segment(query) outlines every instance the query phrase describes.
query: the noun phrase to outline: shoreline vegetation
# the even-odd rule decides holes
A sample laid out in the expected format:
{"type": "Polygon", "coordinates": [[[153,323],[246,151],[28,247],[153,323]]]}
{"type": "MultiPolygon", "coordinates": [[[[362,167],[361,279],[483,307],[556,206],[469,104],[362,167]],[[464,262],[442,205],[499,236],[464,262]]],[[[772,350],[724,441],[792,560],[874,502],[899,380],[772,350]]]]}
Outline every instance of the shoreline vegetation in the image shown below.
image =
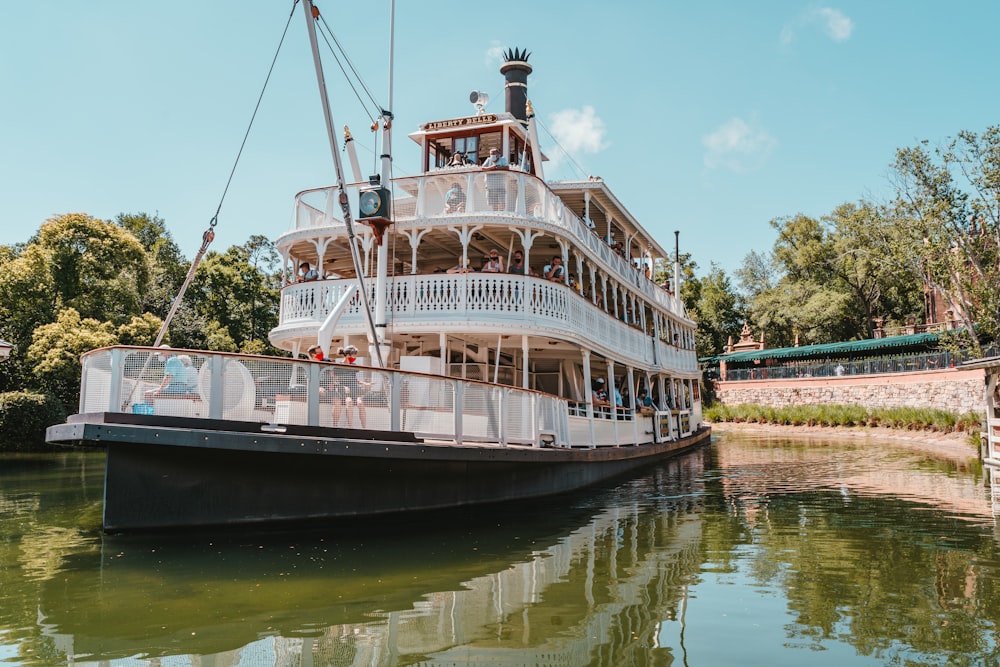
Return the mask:
{"type": "Polygon", "coordinates": [[[872,409],[857,405],[804,405],[779,408],[754,404],[724,405],[717,403],[703,409],[703,420],[719,426],[724,430],[728,427],[748,427],[773,428],[788,432],[806,431],[813,432],[817,430],[858,433],[875,436],[904,437],[948,436],[965,442],[971,447],[978,447],[982,416],[972,411],[961,415],[937,409],[900,407],[872,409]]]}

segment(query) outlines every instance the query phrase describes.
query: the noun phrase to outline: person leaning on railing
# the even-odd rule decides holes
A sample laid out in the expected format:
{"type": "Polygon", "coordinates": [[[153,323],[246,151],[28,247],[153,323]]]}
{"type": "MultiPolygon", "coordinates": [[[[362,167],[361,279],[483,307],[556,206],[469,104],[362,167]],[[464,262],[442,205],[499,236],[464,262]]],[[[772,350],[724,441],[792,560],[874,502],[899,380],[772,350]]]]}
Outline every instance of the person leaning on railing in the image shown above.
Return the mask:
{"type": "MultiPolygon", "coordinates": [[[[502,211],[506,205],[506,186],[504,174],[487,173],[485,181],[488,202],[494,211],[502,211]]],[[[498,148],[492,148],[488,157],[482,165],[482,171],[493,172],[500,170],[507,170],[509,165],[507,159],[500,155],[498,148]]]]}

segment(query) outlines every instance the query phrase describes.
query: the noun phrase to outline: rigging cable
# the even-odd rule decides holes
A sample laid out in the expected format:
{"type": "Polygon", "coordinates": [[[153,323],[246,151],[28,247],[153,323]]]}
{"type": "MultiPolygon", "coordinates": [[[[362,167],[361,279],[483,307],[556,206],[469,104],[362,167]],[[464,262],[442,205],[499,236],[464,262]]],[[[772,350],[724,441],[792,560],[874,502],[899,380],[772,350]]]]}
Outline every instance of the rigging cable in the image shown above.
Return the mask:
{"type": "Polygon", "coordinates": [[[277,48],[273,58],[262,88],[222,194],[216,211],[202,237],[202,244],[193,260],[186,277],[157,335],[154,346],[160,345],[191,281],[204,255],[215,236],[215,230],[221,209],[246,144],[279,55],[295,10],[299,0],[293,0],[293,5],[277,48]]]}
{"type": "MultiPolygon", "coordinates": [[[[215,237],[215,229],[221,209],[244,149],[283,44],[297,4],[300,0],[293,0],[293,5],[252,115],[228,178],[215,213],[209,222],[208,228],[203,232],[202,243],[193,260],[182,284],[173,300],[170,308],[153,343],[153,347],[160,346],[171,322],[177,311],[201,261],[215,237]]],[[[134,396],[141,383],[136,381],[123,403],[122,409],[134,401],[134,396]]],[[[141,379],[155,355],[149,354],[136,377],[141,379]]]]}
{"type": "Polygon", "coordinates": [[[552,140],[561,152],[566,156],[576,169],[578,173],[581,177],[585,177],[586,173],[569,152],[560,144],[558,140],[546,126],[542,122],[536,115],[536,122],[552,140]]]}
{"type": "Polygon", "coordinates": [[[325,16],[321,15],[319,19],[325,29],[324,38],[330,51],[345,77],[348,81],[362,105],[364,107],[364,102],[351,81],[351,75],[356,79],[358,83],[362,88],[373,106],[379,110],[380,114],[384,112],[381,105],[377,101],[374,95],[369,88],[346,52],[325,20],[325,16]],[[349,76],[340,60],[330,43],[331,38],[352,72],[349,76]]]}
{"type": "Polygon", "coordinates": [[[366,103],[359,92],[352,78],[352,74],[364,91],[372,105],[381,112],[381,107],[377,102],[339,43],[322,16],[319,17],[326,30],[320,32],[326,44],[331,55],[337,64],[364,111],[368,116],[373,128],[377,126],[376,116],[366,107],[366,103]],[[331,38],[337,46],[344,58],[350,66],[351,74],[347,71],[330,42],[331,38]]]}

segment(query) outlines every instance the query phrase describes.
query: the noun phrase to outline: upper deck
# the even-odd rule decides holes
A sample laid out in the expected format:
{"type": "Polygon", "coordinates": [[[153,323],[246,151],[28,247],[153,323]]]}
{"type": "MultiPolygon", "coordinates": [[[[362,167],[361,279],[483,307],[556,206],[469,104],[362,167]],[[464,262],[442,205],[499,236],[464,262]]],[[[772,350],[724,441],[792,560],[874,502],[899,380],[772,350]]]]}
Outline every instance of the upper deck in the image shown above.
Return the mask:
{"type": "MultiPolygon", "coordinates": [[[[568,272],[581,277],[585,290],[589,281],[587,270],[593,269],[597,278],[617,282],[677,317],[685,320],[683,305],[674,293],[654,283],[644,269],[665,265],[668,255],[626,212],[603,181],[544,183],[533,175],[515,170],[490,175],[502,178],[507,195],[499,209],[489,202],[484,175],[477,167],[435,170],[425,175],[394,179],[393,231],[408,243],[391,246],[392,275],[408,275],[439,272],[458,264],[464,252],[474,267],[493,249],[499,249],[506,268],[514,251],[524,249],[525,263],[537,275],[553,255],[568,251],[568,272]],[[444,200],[456,182],[462,185],[467,199],[461,210],[450,211],[444,200]],[[587,269],[579,271],[573,260],[578,256],[587,269]],[[566,200],[584,209],[578,213],[566,200]]],[[[308,189],[297,196],[291,230],[276,241],[280,254],[311,262],[323,275],[331,271],[339,277],[354,277],[344,221],[337,216],[336,188],[308,189]]],[[[369,250],[374,242],[367,227],[358,224],[362,245],[369,250]]],[[[347,188],[355,191],[367,185],[353,184],[347,188]]]]}
{"type": "Polygon", "coordinates": [[[550,361],[592,353],[649,371],[665,369],[688,376],[695,373],[694,326],[674,288],[671,255],[649,234],[599,176],[570,181],[546,181],[532,111],[526,97],[527,54],[513,52],[501,70],[508,79],[507,111],[469,115],[428,122],[408,136],[420,147],[417,174],[395,177],[383,184],[360,173],[352,140],[345,143],[355,175],[343,194],[335,186],[299,192],[290,229],[276,241],[286,269],[279,325],[271,334],[272,343],[294,351],[311,340],[328,317],[337,318],[337,340],[371,340],[356,297],[346,309],[337,300],[356,288],[357,272],[368,278],[368,302],[382,304],[380,324],[394,343],[392,354],[447,355],[448,336],[455,336],[472,354],[508,362],[496,336],[520,338],[519,364],[548,357],[550,361]],[[381,247],[371,226],[355,224],[352,231],[363,262],[356,270],[341,204],[344,193],[354,219],[364,224],[356,206],[361,192],[385,185],[391,190],[391,203],[375,224],[388,226],[381,247]],[[291,279],[303,261],[325,279],[319,283],[295,282],[291,279]]]}

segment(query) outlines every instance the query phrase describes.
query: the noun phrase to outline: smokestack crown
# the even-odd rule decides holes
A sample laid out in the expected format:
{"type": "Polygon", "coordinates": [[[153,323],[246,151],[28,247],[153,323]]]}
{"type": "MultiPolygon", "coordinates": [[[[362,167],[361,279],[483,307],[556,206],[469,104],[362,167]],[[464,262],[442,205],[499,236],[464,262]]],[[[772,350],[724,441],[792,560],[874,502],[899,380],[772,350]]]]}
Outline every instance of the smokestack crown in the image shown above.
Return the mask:
{"type": "Polygon", "coordinates": [[[506,50],[503,56],[505,63],[500,67],[500,71],[504,76],[506,81],[505,86],[505,110],[521,121],[527,121],[526,105],[527,101],[527,77],[532,71],[532,67],[527,62],[530,52],[516,48],[506,50]]]}

